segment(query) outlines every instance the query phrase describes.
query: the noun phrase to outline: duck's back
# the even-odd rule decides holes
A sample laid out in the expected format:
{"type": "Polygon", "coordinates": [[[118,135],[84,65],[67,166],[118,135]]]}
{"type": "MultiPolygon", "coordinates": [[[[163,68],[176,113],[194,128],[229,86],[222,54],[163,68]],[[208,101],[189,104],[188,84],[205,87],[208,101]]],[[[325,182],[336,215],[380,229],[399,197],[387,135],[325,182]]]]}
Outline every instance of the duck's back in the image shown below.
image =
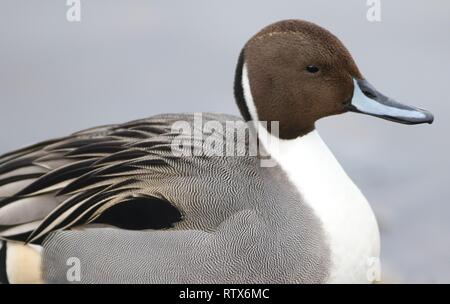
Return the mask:
{"type": "Polygon", "coordinates": [[[327,276],[329,254],[319,222],[310,209],[302,203],[299,195],[278,167],[261,168],[259,156],[250,155],[248,138],[230,137],[226,133],[230,123],[241,130],[247,126],[237,117],[219,114],[179,114],[175,115],[161,115],[120,125],[111,125],[83,131],[67,137],[45,142],[4,155],[0,160],[0,234],[3,239],[22,242],[29,241],[43,246],[42,261],[43,280],[49,282],[67,282],[68,261],[80,260],[82,282],[163,282],[167,283],[226,282],[325,282],[327,276]]]}

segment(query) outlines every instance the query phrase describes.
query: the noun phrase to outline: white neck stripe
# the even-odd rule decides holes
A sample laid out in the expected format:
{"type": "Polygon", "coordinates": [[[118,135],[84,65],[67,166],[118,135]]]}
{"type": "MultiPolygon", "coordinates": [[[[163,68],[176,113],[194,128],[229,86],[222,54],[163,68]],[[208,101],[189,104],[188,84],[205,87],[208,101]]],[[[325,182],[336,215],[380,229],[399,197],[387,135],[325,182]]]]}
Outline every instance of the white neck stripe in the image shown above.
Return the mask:
{"type": "Polygon", "coordinates": [[[316,130],[301,137],[289,140],[281,139],[270,134],[258,121],[257,110],[252,97],[247,68],[244,63],[242,74],[242,83],[245,101],[250,114],[258,129],[258,134],[261,141],[270,155],[276,160],[303,198],[303,202],[312,209],[321,222],[330,248],[332,266],[328,282],[368,282],[368,261],[379,258],[379,236],[377,223],[373,213],[368,203],[357,187],[352,182],[321,138],[316,130]]]}

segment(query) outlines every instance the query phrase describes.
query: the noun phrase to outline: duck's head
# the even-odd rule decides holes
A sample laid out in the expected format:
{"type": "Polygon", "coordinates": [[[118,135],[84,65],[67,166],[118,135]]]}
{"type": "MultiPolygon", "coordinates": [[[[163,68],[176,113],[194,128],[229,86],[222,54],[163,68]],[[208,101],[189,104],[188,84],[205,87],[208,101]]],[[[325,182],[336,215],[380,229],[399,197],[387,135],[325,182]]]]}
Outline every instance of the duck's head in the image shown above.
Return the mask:
{"type": "Polygon", "coordinates": [[[235,95],[240,111],[246,120],[279,121],[279,137],[285,139],[296,138],[312,131],[317,120],[324,117],[344,113],[349,111],[362,113],[406,124],[432,123],[434,117],[430,112],[414,107],[401,104],[378,92],[362,75],[350,54],[341,41],[328,31],[314,24],[299,20],[288,20],[273,24],[263,29],[248,41],[241,53],[237,67],[235,83],[235,95]]]}

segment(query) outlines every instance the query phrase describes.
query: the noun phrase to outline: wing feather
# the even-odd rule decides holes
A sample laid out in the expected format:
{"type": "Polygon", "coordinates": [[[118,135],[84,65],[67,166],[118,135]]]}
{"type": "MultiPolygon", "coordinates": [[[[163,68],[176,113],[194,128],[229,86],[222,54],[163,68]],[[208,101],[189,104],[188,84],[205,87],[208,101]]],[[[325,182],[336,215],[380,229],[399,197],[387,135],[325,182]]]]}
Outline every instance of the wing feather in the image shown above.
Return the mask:
{"type": "Polygon", "coordinates": [[[182,218],[181,212],[170,202],[151,189],[151,181],[155,174],[162,171],[169,173],[171,164],[171,139],[177,134],[172,134],[168,123],[160,117],[134,121],[120,125],[104,126],[81,131],[69,136],[43,142],[0,156],[0,239],[23,241],[34,243],[40,242],[52,231],[66,229],[91,223],[100,223],[127,229],[160,229],[170,227],[182,218]]]}

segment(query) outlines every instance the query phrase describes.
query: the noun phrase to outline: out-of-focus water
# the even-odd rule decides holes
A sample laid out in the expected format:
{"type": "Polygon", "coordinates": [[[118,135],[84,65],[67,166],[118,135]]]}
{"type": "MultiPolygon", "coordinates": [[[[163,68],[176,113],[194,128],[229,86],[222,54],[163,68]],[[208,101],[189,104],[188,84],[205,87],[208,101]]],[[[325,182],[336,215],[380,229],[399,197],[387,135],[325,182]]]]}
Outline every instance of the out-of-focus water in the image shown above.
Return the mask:
{"type": "Polygon", "coordinates": [[[263,26],[280,19],[299,18],[315,22],[331,30],[347,45],[365,76],[381,91],[400,101],[424,107],[435,113],[434,125],[405,126],[354,114],[333,117],[319,122],[318,129],[343,165],[371,202],[382,228],[382,257],[387,279],[411,282],[450,282],[450,213],[449,160],[450,102],[447,91],[450,78],[450,2],[443,0],[426,1],[414,0],[382,1],[382,23],[371,23],[366,20],[366,1],[299,0],[261,1],[223,1],[197,0],[190,1],[134,0],[130,1],[82,0],[82,22],[67,23],[65,0],[3,0],[0,6],[0,153],[37,141],[66,134],[86,127],[129,120],[164,112],[207,111],[237,113],[232,94],[232,80],[238,53],[247,39],[263,26]]]}

